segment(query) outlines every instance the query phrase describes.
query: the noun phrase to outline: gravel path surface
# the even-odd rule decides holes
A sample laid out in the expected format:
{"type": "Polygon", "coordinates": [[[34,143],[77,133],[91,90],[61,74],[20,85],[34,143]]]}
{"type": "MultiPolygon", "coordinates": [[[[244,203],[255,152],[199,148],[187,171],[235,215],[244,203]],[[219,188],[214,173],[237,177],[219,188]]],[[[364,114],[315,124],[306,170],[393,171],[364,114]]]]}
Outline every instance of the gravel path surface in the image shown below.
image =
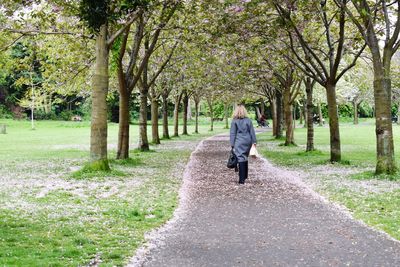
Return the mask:
{"type": "Polygon", "coordinates": [[[183,186],[180,193],[181,199],[180,205],[173,218],[166,226],[150,235],[148,244],[140,250],[132,260],[129,266],[292,266],[400,266],[400,243],[379,232],[373,230],[354,220],[345,212],[330,204],[310,189],[296,176],[273,166],[267,160],[261,159],[251,160],[249,168],[249,178],[244,185],[238,185],[237,174],[225,167],[229,149],[228,135],[218,135],[203,141],[193,153],[186,169],[183,186]]]}

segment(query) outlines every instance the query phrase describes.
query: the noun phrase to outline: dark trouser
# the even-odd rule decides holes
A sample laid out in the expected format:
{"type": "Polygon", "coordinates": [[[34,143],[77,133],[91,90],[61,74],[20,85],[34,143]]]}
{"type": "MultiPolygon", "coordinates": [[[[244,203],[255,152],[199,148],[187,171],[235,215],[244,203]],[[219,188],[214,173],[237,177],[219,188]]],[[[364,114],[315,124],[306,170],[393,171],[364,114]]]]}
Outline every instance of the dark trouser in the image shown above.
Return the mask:
{"type": "Polygon", "coordinates": [[[239,162],[239,183],[242,184],[243,184],[248,177],[248,161],[244,162],[239,162]]]}

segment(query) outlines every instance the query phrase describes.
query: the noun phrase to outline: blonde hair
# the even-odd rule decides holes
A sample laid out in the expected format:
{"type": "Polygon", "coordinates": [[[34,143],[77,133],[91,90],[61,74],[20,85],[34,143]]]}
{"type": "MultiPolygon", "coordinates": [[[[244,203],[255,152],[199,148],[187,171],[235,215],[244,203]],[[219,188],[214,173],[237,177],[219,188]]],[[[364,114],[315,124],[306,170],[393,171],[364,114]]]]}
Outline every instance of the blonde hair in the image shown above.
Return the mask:
{"type": "Polygon", "coordinates": [[[248,116],[247,110],[246,110],[245,106],[240,104],[241,105],[237,105],[237,106],[233,113],[233,118],[236,119],[240,119],[247,118],[248,116]]]}

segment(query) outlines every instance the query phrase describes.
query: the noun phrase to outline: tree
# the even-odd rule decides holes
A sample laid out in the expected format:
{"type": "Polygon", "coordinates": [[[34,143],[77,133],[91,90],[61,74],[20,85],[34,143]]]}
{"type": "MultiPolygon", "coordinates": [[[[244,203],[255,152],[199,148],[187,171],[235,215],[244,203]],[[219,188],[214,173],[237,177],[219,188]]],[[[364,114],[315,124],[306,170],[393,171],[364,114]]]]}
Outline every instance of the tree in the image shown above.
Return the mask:
{"type": "Polygon", "coordinates": [[[156,80],[165,67],[171,57],[169,56],[166,62],[160,65],[157,71],[152,72],[150,61],[151,56],[158,47],[157,46],[162,31],[166,26],[180,4],[180,1],[164,0],[166,1],[156,1],[150,6],[138,10],[138,18],[136,22],[135,34],[131,41],[132,43],[129,49],[127,64],[124,64],[124,58],[128,49],[127,43],[129,39],[129,27],[126,29],[119,47],[119,53],[117,58],[120,101],[120,107],[119,132],[117,158],[122,159],[129,157],[129,125],[130,121],[129,104],[131,95],[135,87],[139,88],[140,95],[139,128],[139,149],[144,151],[149,150],[149,144],[147,136],[147,104],[150,88],[153,87],[156,80]]]}
{"type": "Polygon", "coordinates": [[[271,61],[267,56],[265,59],[273,74],[276,78],[280,85],[283,103],[284,112],[286,127],[286,135],[285,146],[294,145],[294,135],[293,110],[293,105],[297,97],[300,92],[300,87],[302,83],[302,78],[296,73],[296,69],[294,65],[290,64],[290,62],[279,62],[279,60],[275,60],[278,61],[273,63],[271,61]]]}
{"type": "Polygon", "coordinates": [[[274,1],[274,5],[279,15],[287,29],[287,35],[289,39],[289,45],[296,59],[289,56],[285,56],[302,71],[326,89],[329,119],[330,137],[330,162],[339,162],[341,159],[341,150],[339,124],[336,94],[336,84],[345,73],[350,69],[355,66],[357,60],[364,50],[365,44],[358,42],[359,39],[352,28],[347,25],[346,13],[345,9],[347,1],[341,1],[342,5],[338,8],[335,8],[325,1],[313,3],[306,7],[311,10],[300,10],[288,4],[284,4],[274,1]],[[346,55],[352,55],[352,61],[344,67],[342,57],[346,55]],[[322,31],[319,29],[322,24],[322,31]]]}
{"type": "MultiPolygon", "coordinates": [[[[305,116],[307,117],[306,121],[307,129],[307,139],[306,150],[307,152],[315,150],[314,145],[314,139],[313,118],[313,89],[316,82],[316,81],[311,79],[310,77],[307,77],[303,80],[306,88],[306,111],[307,111],[305,116]]],[[[322,118],[320,118],[320,122],[322,122],[322,118]]]]}
{"type": "Polygon", "coordinates": [[[105,0],[99,0],[95,1],[87,0],[80,0],[80,16],[87,24],[96,36],[96,47],[94,72],[92,80],[92,104],[90,150],[90,154],[93,168],[101,170],[110,170],[107,155],[107,106],[106,99],[108,91],[109,79],[109,54],[111,46],[118,37],[125,33],[132,23],[138,19],[140,13],[136,1],[131,2],[127,7],[126,13],[121,14],[118,9],[118,5],[110,5],[109,1],[105,0]],[[120,26],[118,30],[111,34],[110,27],[116,18],[124,19],[124,23],[120,26]]]}
{"type": "Polygon", "coordinates": [[[371,70],[367,63],[360,61],[352,70],[345,74],[343,79],[338,82],[338,91],[339,97],[343,98],[344,102],[350,102],[353,106],[353,112],[354,110],[353,118],[353,122],[355,125],[358,124],[358,110],[361,103],[368,100],[373,98],[372,89],[373,80],[372,79],[373,75],[371,70]]]}
{"type": "Polygon", "coordinates": [[[399,35],[400,31],[400,1],[395,1],[390,4],[386,1],[370,2],[365,0],[351,1],[353,8],[348,7],[344,2],[335,0],[336,5],[344,10],[359,31],[369,48],[372,58],[374,74],[374,92],[376,124],[377,160],[375,174],[392,174],[396,172],[397,168],[395,161],[394,152],[393,133],[391,119],[391,102],[392,98],[391,81],[391,61],[393,56],[398,49],[400,45],[399,35]],[[380,44],[381,40],[384,44],[382,48],[380,44]]]}

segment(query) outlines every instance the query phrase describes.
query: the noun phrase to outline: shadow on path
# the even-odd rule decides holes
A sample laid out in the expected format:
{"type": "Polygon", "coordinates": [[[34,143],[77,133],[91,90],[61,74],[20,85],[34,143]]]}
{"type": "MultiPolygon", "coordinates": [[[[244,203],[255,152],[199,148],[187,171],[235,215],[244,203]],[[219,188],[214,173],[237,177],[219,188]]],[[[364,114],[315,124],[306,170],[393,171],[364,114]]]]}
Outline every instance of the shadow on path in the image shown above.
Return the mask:
{"type": "Polygon", "coordinates": [[[192,155],[186,171],[184,184],[181,190],[181,202],[173,220],[150,237],[147,249],[142,249],[132,261],[131,266],[289,266],[400,266],[400,243],[351,219],[346,213],[338,210],[304,185],[299,178],[271,165],[268,161],[262,159],[250,160],[249,177],[244,186],[239,186],[237,174],[225,167],[229,149],[228,135],[218,135],[203,141],[192,155]]]}

